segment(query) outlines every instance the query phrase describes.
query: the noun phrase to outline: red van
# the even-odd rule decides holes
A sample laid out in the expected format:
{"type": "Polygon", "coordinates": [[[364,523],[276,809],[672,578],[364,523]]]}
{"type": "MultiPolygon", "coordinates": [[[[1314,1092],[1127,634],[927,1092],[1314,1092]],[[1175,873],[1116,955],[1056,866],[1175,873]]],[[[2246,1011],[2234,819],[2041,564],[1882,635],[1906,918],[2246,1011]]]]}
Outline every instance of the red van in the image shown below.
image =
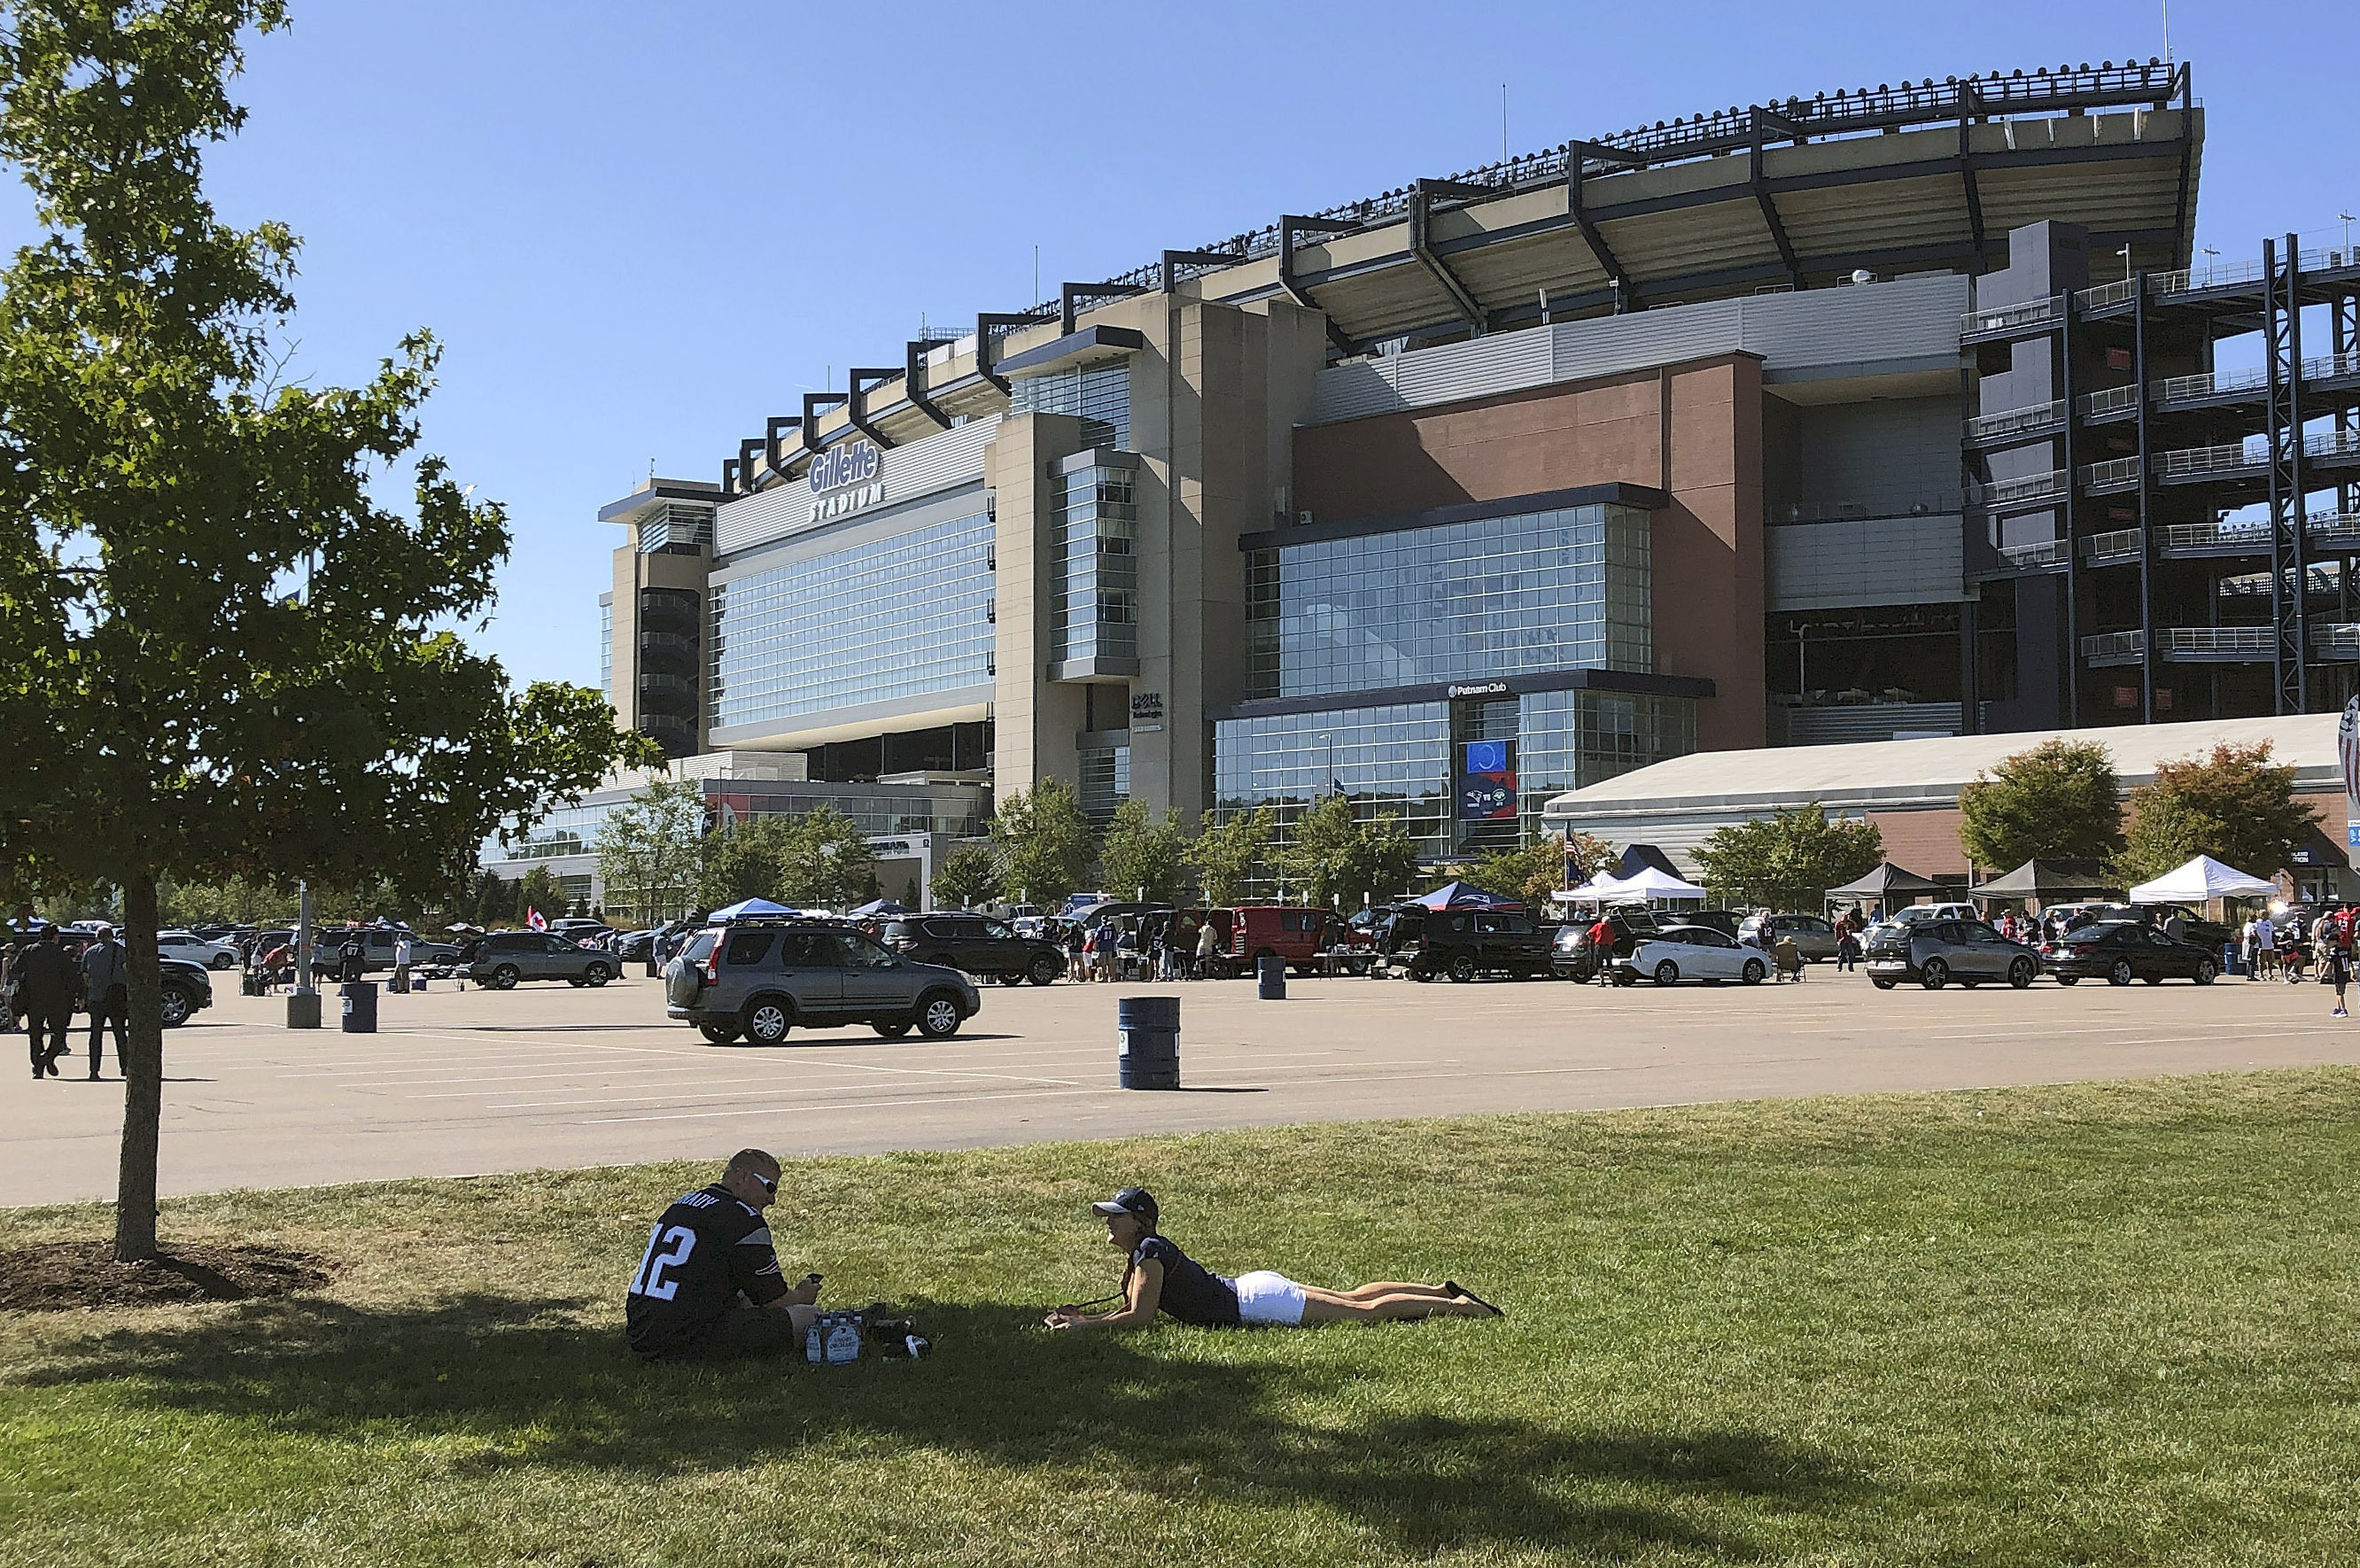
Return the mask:
{"type": "Polygon", "coordinates": [[[1348,945],[1347,930],[1331,911],[1315,907],[1249,906],[1233,910],[1228,955],[1242,973],[1251,973],[1256,961],[1263,955],[1277,955],[1299,975],[1320,973],[1319,955],[1330,947],[1348,945]]]}

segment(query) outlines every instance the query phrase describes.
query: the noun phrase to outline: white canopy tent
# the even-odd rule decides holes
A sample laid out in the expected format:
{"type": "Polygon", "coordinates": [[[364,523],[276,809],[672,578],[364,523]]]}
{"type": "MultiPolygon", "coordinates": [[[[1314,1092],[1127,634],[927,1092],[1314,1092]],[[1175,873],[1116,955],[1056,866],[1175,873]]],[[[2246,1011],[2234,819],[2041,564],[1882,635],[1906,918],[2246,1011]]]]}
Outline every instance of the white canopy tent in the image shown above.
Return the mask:
{"type": "Polygon", "coordinates": [[[2206,855],[2199,855],[2173,871],[2127,890],[2132,903],[2200,904],[2220,898],[2267,898],[2278,892],[2274,882],[2247,875],[2206,855]]]}
{"type": "Polygon", "coordinates": [[[1652,866],[1626,878],[1614,878],[1602,873],[1580,888],[1561,890],[1552,896],[1557,902],[1595,904],[1612,900],[1640,901],[1702,900],[1709,897],[1707,889],[1684,881],[1652,866]]]}

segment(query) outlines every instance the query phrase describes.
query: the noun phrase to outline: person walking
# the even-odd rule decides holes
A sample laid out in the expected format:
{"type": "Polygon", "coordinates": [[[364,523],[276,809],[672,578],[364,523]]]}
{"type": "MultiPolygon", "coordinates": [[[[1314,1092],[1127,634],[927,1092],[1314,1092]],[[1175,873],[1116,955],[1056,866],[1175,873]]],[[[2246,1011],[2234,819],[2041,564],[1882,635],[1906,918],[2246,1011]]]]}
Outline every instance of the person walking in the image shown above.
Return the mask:
{"type": "Polygon", "coordinates": [[[21,953],[17,966],[17,999],[26,1018],[32,1072],[35,1078],[60,1076],[56,1065],[57,1058],[69,1053],[65,1039],[72,1010],[76,972],[62,945],[62,930],[53,924],[21,953]]]}
{"type": "Polygon", "coordinates": [[[1209,917],[1199,930],[1196,951],[1195,975],[1196,978],[1209,977],[1217,949],[1217,931],[1209,917]]]}
{"type": "Polygon", "coordinates": [[[95,938],[82,953],[80,967],[90,1022],[88,1048],[88,1079],[97,1082],[102,1071],[104,1029],[111,1023],[121,1073],[126,1044],[127,1002],[127,953],[108,925],[100,924],[95,938]]]}

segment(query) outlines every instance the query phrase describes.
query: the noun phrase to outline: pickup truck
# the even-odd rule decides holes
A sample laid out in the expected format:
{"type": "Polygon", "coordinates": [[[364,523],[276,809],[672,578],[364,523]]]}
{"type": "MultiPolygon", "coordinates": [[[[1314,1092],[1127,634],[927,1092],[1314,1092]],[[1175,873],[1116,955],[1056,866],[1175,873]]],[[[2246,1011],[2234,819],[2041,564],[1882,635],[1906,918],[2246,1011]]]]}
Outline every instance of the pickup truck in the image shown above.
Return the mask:
{"type": "Polygon", "coordinates": [[[1413,905],[1397,909],[1382,926],[1377,945],[1385,964],[1405,970],[1412,980],[1426,982],[1442,974],[1461,984],[1487,973],[1521,980],[1550,973],[1554,926],[1522,911],[1458,909],[1430,910],[1413,905]]]}
{"type": "MultiPolygon", "coordinates": [[[[357,933],[363,940],[365,950],[361,966],[363,975],[388,973],[393,969],[398,944],[404,933],[385,928],[365,928],[357,933]]],[[[341,972],[341,950],[349,933],[343,929],[326,928],[316,935],[311,962],[315,977],[333,976],[341,972]]],[[[451,944],[431,941],[412,935],[414,967],[454,965],[460,959],[460,949],[451,944]]]]}

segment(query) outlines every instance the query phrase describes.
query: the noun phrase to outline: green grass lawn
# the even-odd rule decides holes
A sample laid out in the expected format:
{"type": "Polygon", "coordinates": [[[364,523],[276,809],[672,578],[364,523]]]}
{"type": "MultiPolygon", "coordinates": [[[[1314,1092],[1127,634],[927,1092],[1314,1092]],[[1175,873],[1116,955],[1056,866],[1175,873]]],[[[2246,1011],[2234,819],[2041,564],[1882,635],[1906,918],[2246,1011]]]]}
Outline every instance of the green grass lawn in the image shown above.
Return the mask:
{"type": "MultiPolygon", "coordinates": [[[[2360,1072],[2315,1072],[2033,1090],[1266,1131],[790,1165],[775,1222],[789,1275],[823,1269],[832,1300],[905,1303],[937,1343],[931,1360],[727,1371],[634,1365],[621,1345],[619,1297],[656,1212],[713,1167],[666,1166],[219,1196],[168,1205],[169,1236],[276,1243],[324,1255],[343,1270],[322,1293],[266,1302],[0,1321],[0,1561],[33,1564],[820,1563],[1332,1564],[1365,1563],[2348,1563],[2360,1547],[2360,1290],[2355,1287],[2360,1072]],[[1315,1283],[1455,1277],[1509,1306],[1511,1318],[1295,1332],[1054,1335],[1032,1326],[1043,1305],[1111,1290],[1120,1264],[1084,1203],[1133,1180],[1157,1191],[1170,1233],[1216,1269],[1279,1268],[1315,1283]]],[[[0,1245],[101,1232],[97,1209],[7,1212],[0,1245]]]]}

